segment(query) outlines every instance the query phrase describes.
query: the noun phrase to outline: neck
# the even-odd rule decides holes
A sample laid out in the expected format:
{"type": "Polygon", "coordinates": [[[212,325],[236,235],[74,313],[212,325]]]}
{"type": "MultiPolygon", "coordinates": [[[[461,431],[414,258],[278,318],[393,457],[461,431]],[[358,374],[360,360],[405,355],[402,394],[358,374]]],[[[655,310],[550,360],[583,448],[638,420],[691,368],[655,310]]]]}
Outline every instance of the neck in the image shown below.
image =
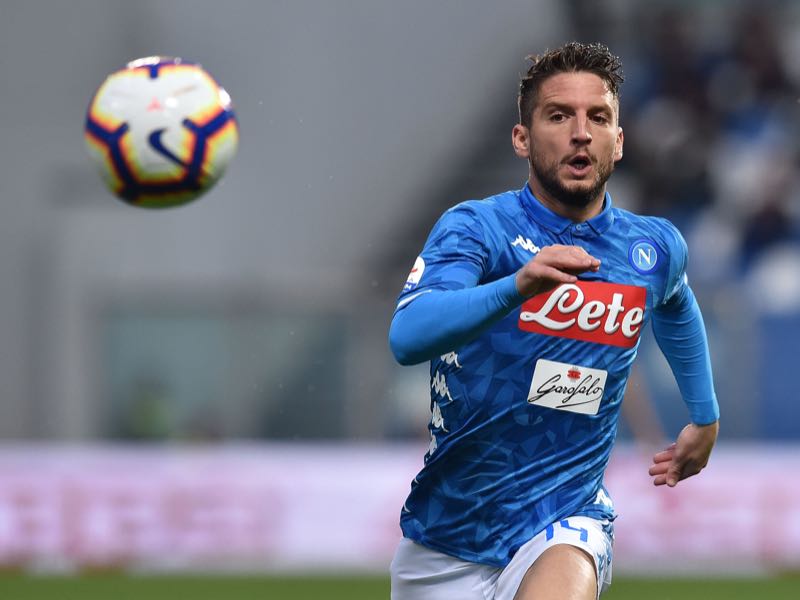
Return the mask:
{"type": "Polygon", "coordinates": [[[555,213],[574,222],[578,223],[587,221],[601,213],[603,209],[605,196],[605,185],[602,189],[589,203],[584,206],[577,206],[563,202],[556,197],[547,192],[534,177],[530,177],[528,181],[529,188],[536,199],[540,201],[543,205],[555,213]]]}

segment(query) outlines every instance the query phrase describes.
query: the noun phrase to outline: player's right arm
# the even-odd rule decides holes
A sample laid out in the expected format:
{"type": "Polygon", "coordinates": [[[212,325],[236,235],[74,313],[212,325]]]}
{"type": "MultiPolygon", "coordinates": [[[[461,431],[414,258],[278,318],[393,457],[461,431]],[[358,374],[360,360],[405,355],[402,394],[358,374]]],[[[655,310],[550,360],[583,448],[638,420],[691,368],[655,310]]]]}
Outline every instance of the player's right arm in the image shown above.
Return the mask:
{"type": "Polygon", "coordinates": [[[578,273],[599,268],[599,261],[589,256],[583,249],[571,246],[550,246],[543,249],[517,272],[487,283],[483,283],[491,257],[481,224],[472,210],[463,206],[447,212],[434,228],[417,263],[419,278],[410,278],[411,285],[401,294],[389,332],[390,347],[399,363],[406,365],[420,363],[463,346],[528,298],[564,283],[574,282],[578,273]]]}
{"type": "Polygon", "coordinates": [[[429,289],[404,304],[400,303],[393,317],[389,332],[389,343],[395,357],[401,365],[411,365],[426,361],[461,347],[476,337],[486,328],[506,315],[509,311],[526,299],[517,293],[513,274],[493,282],[454,290],[442,289],[429,289]]]}

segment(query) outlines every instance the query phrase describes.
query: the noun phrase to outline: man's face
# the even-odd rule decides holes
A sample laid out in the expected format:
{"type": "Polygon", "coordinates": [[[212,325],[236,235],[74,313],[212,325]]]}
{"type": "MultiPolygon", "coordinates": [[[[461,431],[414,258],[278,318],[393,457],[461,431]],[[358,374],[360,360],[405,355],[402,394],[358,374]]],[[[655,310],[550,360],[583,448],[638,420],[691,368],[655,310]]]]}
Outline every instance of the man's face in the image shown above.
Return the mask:
{"type": "Polygon", "coordinates": [[[589,72],[570,72],[555,75],[542,82],[532,114],[530,129],[518,124],[514,130],[514,146],[518,155],[529,159],[531,186],[535,195],[547,203],[554,201],[578,209],[586,207],[594,201],[602,202],[605,185],[617,161],[622,157],[623,134],[618,125],[618,103],[601,77],[589,72]]]}

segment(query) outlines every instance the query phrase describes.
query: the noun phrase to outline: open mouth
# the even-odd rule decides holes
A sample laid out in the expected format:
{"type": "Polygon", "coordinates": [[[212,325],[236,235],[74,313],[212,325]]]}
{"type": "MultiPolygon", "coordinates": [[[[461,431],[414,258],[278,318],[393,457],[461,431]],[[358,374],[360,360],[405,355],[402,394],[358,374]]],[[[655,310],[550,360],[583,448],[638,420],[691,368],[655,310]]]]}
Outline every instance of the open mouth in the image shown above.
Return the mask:
{"type": "Polygon", "coordinates": [[[581,176],[586,174],[590,170],[592,165],[591,160],[587,155],[576,155],[567,161],[567,165],[570,171],[575,175],[581,176]]]}

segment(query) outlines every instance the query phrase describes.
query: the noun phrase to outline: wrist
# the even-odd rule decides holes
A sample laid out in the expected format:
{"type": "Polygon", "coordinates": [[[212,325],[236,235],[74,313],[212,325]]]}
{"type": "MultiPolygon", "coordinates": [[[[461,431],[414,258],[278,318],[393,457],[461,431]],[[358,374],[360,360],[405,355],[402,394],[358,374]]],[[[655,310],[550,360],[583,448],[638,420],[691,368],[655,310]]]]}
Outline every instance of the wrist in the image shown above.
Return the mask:
{"type": "Polygon", "coordinates": [[[514,304],[520,304],[526,300],[529,297],[521,291],[520,274],[518,270],[518,272],[507,277],[507,284],[502,285],[502,288],[509,298],[514,304]]]}
{"type": "Polygon", "coordinates": [[[535,282],[530,276],[525,273],[525,268],[523,267],[517,271],[514,278],[515,286],[517,292],[521,298],[526,299],[536,295],[535,282]]]}

